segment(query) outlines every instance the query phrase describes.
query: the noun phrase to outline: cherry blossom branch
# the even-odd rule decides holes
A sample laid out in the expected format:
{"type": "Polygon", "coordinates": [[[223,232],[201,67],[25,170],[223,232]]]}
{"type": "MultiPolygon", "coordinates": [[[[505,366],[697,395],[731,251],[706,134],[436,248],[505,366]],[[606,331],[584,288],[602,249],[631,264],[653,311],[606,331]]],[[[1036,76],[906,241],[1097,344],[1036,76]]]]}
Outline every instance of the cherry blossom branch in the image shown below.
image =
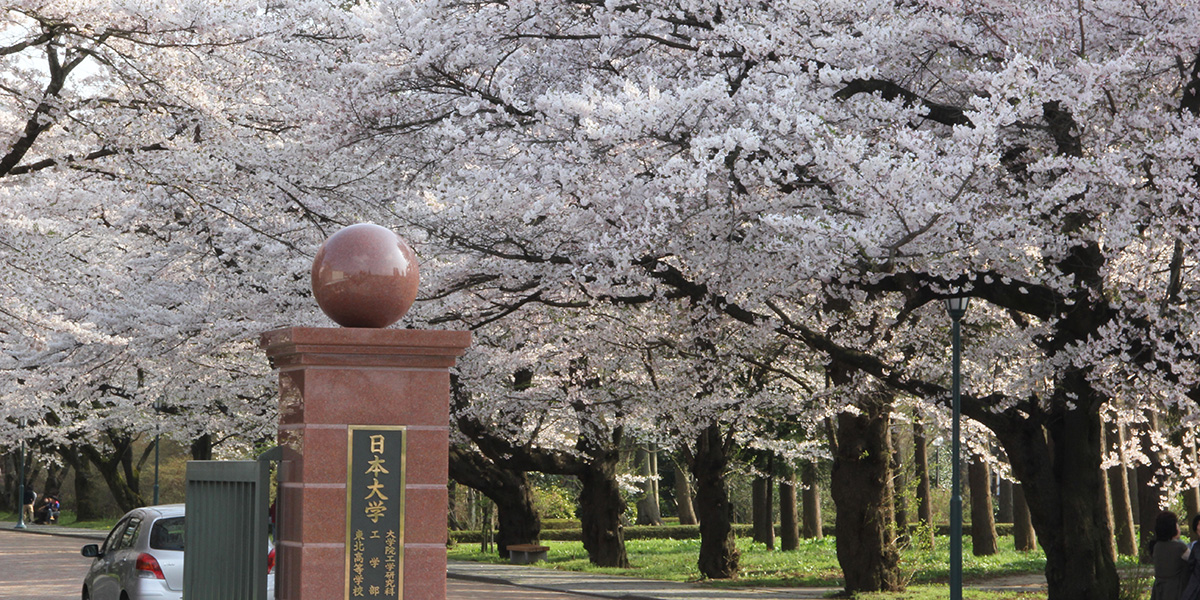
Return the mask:
{"type": "Polygon", "coordinates": [[[134,154],[140,152],[150,152],[168,150],[161,142],[134,149],[103,149],[91,152],[81,157],[67,156],[60,159],[49,158],[25,165],[19,165],[12,168],[8,171],[7,175],[13,176],[26,174],[65,164],[70,165],[76,163],[96,160],[120,154],[134,154]]]}
{"type": "Polygon", "coordinates": [[[60,63],[57,51],[53,46],[46,46],[46,52],[49,69],[49,79],[42,93],[42,99],[26,121],[23,133],[12,145],[9,150],[0,160],[0,177],[8,175],[20,162],[30,150],[39,136],[53,125],[54,121],[53,114],[57,107],[57,103],[51,100],[59,96],[71,71],[78,62],[64,65],[60,63]]]}
{"type": "Polygon", "coordinates": [[[913,106],[920,106],[927,109],[927,113],[921,116],[929,120],[950,126],[958,125],[975,127],[961,108],[927,99],[891,81],[879,79],[860,79],[853,80],[840,90],[834,94],[835,98],[845,100],[862,93],[873,94],[877,93],[885,100],[891,101],[898,99],[904,100],[906,104],[913,106]]]}

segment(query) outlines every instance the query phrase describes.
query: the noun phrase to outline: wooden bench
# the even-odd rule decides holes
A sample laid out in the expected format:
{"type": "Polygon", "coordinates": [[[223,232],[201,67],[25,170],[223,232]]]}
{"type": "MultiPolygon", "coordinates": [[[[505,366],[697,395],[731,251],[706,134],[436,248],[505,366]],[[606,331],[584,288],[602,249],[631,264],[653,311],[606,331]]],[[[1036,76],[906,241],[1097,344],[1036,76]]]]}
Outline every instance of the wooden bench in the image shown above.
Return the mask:
{"type": "Polygon", "coordinates": [[[509,553],[510,561],[515,564],[532,564],[546,559],[549,548],[550,547],[536,544],[516,544],[510,545],[506,548],[509,553]]]}

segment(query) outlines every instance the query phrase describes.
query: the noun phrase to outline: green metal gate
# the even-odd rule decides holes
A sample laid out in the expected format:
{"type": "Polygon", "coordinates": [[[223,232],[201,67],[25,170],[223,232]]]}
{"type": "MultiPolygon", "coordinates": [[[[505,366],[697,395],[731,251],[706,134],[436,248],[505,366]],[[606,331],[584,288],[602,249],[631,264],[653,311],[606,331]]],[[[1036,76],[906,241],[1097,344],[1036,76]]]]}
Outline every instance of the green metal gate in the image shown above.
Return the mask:
{"type": "Polygon", "coordinates": [[[266,460],[252,461],[188,461],[186,476],[186,518],[185,525],[186,557],[184,563],[184,600],[267,600],[268,516],[270,462],[266,460]]]}

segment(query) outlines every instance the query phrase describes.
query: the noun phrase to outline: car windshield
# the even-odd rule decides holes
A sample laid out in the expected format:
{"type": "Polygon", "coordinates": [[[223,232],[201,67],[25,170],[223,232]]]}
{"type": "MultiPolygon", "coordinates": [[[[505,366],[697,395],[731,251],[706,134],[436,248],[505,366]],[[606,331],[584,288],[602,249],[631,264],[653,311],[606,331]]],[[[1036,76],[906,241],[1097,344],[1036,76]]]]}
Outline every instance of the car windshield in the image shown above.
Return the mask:
{"type": "Polygon", "coordinates": [[[149,543],[151,548],[163,550],[184,551],[184,533],[185,521],[184,517],[161,518],[155,522],[151,531],[149,543]]]}

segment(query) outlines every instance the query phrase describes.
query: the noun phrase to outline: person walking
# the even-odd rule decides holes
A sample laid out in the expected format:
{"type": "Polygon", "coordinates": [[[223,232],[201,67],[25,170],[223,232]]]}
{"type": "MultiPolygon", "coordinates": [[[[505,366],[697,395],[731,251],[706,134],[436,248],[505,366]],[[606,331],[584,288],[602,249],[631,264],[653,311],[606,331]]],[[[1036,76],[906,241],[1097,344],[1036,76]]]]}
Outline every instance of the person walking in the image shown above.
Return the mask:
{"type": "Polygon", "coordinates": [[[25,486],[24,491],[24,495],[22,499],[22,517],[24,522],[32,523],[34,518],[34,505],[37,495],[29,486],[25,486]]]}
{"type": "Polygon", "coordinates": [[[1180,540],[1180,530],[1177,517],[1172,511],[1161,511],[1156,519],[1155,528],[1155,539],[1152,543],[1151,552],[1154,567],[1155,579],[1151,594],[1151,600],[1181,600],[1184,590],[1188,583],[1190,572],[1189,557],[1189,546],[1180,540]]]}

